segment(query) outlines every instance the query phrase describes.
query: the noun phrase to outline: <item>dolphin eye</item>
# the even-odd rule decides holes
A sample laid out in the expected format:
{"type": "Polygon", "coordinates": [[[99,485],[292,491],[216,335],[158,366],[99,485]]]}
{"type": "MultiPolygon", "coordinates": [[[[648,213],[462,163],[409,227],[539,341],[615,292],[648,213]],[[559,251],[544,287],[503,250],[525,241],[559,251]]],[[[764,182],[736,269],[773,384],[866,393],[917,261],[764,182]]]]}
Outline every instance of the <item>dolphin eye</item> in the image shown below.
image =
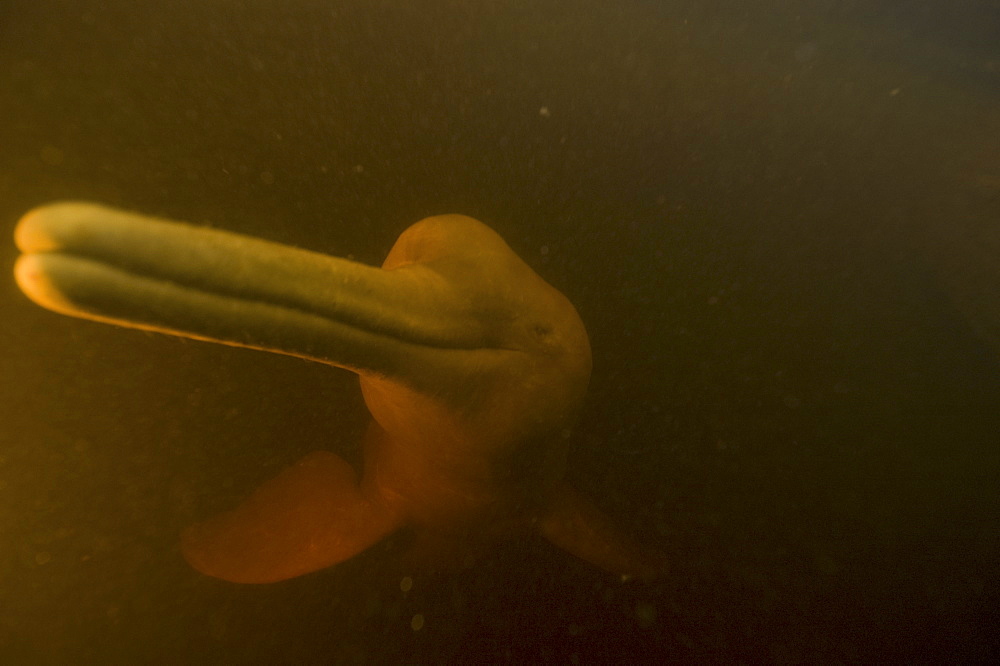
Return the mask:
{"type": "Polygon", "coordinates": [[[549,325],[540,323],[536,323],[533,327],[533,331],[536,337],[541,338],[545,338],[552,334],[552,327],[549,325]]]}

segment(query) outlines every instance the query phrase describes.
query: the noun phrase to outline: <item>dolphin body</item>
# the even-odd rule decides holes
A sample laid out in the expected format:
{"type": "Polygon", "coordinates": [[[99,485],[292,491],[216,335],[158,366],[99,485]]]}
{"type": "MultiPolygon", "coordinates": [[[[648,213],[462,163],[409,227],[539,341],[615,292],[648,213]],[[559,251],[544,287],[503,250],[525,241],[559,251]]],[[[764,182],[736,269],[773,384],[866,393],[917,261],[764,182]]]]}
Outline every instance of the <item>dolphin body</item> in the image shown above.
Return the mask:
{"type": "Polygon", "coordinates": [[[188,528],[181,534],[182,555],[200,572],[233,582],[264,583],[292,578],[345,561],[405,525],[461,543],[470,540],[485,544],[535,531],[567,551],[625,579],[655,577],[665,570],[664,557],[623,537],[597,508],[562,481],[570,432],[582,404],[591,372],[591,352],[585,328],[572,304],[524,263],[493,230],[468,216],[444,215],[425,219],[404,230],[380,268],[231,233],[163,220],[89,203],[69,202],[46,205],[24,215],[14,235],[21,252],[14,273],[21,290],[39,305],[64,314],[136,328],[285,354],[357,372],[373,421],[365,437],[363,474],[329,451],[315,451],[265,483],[235,509],[188,528]]]}

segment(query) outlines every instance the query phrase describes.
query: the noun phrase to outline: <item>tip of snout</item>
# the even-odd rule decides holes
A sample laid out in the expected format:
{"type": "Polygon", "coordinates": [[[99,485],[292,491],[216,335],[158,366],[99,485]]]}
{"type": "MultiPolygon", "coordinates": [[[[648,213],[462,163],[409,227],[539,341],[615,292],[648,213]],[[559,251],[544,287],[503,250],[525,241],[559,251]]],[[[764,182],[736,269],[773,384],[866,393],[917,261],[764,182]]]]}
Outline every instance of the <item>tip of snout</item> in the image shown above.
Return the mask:
{"type": "Polygon", "coordinates": [[[37,303],[42,304],[46,299],[46,294],[48,290],[48,286],[44,271],[41,265],[40,257],[36,255],[21,255],[16,261],[14,267],[14,275],[16,283],[24,294],[37,303]]]}
{"type": "Polygon", "coordinates": [[[52,257],[35,254],[21,255],[16,261],[14,267],[14,275],[16,283],[23,293],[33,302],[47,309],[58,312],[67,313],[74,311],[62,292],[53,281],[53,274],[47,265],[52,257]]]}
{"type": "Polygon", "coordinates": [[[45,221],[48,217],[48,207],[40,207],[31,210],[22,216],[15,227],[14,236],[15,244],[20,251],[26,253],[45,251],[51,248],[51,241],[48,234],[44,232],[45,226],[45,221]]]}
{"type": "Polygon", "coordinates": [[[14,233],[15,244],[22,253],[35,253],[56,251],[64,245],[64,239],[78,229],[80,222],[93,218],[97,215],[107,216],[109,209],[93,203],[74,201],[63,201],[43,205],[32,209],[23,215],[16,225],[14,233]]]}

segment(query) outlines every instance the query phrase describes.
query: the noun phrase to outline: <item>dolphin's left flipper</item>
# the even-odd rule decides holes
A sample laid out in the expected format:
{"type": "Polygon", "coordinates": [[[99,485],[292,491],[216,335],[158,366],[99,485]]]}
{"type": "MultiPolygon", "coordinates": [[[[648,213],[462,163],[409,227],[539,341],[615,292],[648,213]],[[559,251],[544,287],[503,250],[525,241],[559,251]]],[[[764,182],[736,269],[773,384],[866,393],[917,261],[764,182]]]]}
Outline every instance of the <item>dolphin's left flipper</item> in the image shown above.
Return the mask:
{"type": "Polygon", "coordinates": [[[636,578],[642,580],[653,580],[665,574],[668,568],[665,555],[638,544],[620,532],[600,510],[566,483],[562,483],[555,493],[548,511],[542,517],[538,525],[539,532],[549,541],[570,553],[607,571],[620,576],[625,580],[636,578]]]}
{"type": "Polygon", "coordinates": [[[382,539],[398,527],[400,519],[375,500],[366,496],[360,487],[354,469],[342,459],[329,452],[316,450],[262,485],[235,510],[221,514],[185,530],[182,536],[182,551],[185,558],[193,567],[203,573],[233,582],[260,583],[280,581],[324,568],[348,559],[382,539]]]}

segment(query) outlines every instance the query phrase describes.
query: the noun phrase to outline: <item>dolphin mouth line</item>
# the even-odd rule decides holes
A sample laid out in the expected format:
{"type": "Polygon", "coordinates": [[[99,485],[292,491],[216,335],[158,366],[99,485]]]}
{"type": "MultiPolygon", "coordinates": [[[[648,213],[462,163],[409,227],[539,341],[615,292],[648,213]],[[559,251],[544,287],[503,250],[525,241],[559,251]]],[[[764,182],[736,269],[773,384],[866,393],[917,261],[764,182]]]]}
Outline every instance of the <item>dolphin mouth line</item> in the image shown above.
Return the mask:
{"type": "MultiPolygon", "coordinates": [[[[270,313],[273,318],[291,322],[310,320],[319,326],[345,326],[366,334],[386,337],[405,343],[443,349],[454,349],[444,344],[435,344],[426,340],[410,340],[365,326],[365,322],[351,322],[332,318],[317,309],[305,307],[298,303],[283,302],[276,298],[255,298],[235,290],[190,285],[167,276],[143,273],[132,267],[124,268],[107,259],[68,252],[28,252],[18,259],[16,268],[20,285],[52,309],[100,320],[122,322],[114,313],[116,309],[110,298],[101,304],[98,293],[129,292],[131,298],[149,297],[146,305],[150,313],[163,309],[164,304],[172,301],[212,307],[220,311],[270,313]],[[85,296],[80,285],[72,290],[60,287],[67,281],[61,277],[71,275],[76,279],[87,280],[88,288],[85,296]],[[92,312],[83,312],[83,301],[95,305],[92,312]],[[100,311],[108,312],[107,316],[101,316],[100,311]]],[[[134,318],[126,324],[136,328],[176,331],[169,326],[154,323],[159,317],[143,317],[139,309],[120,314],[134,318]]]]}
{"type": "MultiPolygon", "coordinates": [[[[243,290],[233,289],[220,285],[186,283],[172,276],[139,270],[141,267],[130,261],[121,266],[112,258],[61,251],[57,252],[28,252],[18,259],[18,274],[26,276],[24,282],[40,285],[40,280],[49,279],[61,274],[73,274],[93,281],[93,290],[97,291],[97,283],[117,284],[135,294],[160,298],[169,294],[178,299],[207,302],[216,301],[220,309],[265,311],[273,309],[275,316],[287,316],[290,321],[301,318],[314,319],[332,325],[349,326],[367,334],[382,336],[404,343],[440,349],[474,350],[482,347],[459,345],[417,336],[407,337],[405,331],[395,332],[381,329],[374,323],[359,319],[351,320],[346,316],[335,318],[318,306],[310,307],[308,303],[283,300],[279,297],[263,295],[256,297],[243,290]]],[[[142,327],[137,319],[135,327],[142,327]]]]}

